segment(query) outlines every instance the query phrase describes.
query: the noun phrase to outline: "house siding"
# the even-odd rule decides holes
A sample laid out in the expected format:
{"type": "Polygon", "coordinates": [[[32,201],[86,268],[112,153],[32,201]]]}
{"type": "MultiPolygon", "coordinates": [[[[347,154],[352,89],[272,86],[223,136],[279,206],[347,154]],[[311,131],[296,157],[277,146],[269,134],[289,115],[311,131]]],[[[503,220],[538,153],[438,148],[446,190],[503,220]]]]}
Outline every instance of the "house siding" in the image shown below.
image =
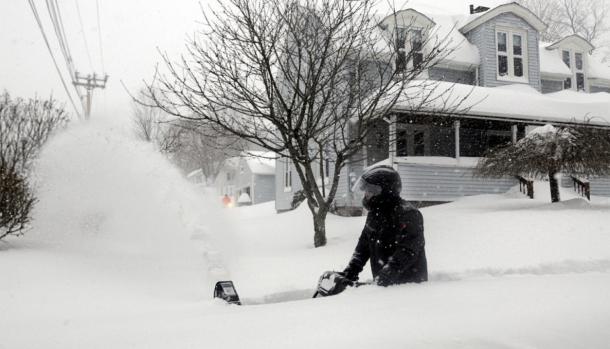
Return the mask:
{"type": "MultiPolygon", "coordinates": [[[[590,187],[590,195],[595,196],[610,197],[610,177],[598,177],[589,179],[590,187]]],[[[563,175],[561,181],[561,186],[565,188],[573,188],[573,182],[570,175],[563,175]]]]}
{"type": "Polygon", "coordinates": [[[476,84],[475,83],[475,75],[474,71],[463,71],[445,68],[433,67],[428,70],[429,79],[434,80],[472,85],[476,84]]]}
{"type": "Polygon", "coordinates": [[[609,93],[610,93],[610,87],[604,87],[591,85],[590,88],[590,93],[604,92],[609,93]]]}
{"type": "Polygon", "coordinates": [[[412,164],[398,163],[397,169],[402,179],[403,187],[401,195],[405,200],[412,201],[452,201],[458,198],[471,195],[490,194],[498,194],[506,192],[512,187],[518,184],[517,180],[511,177],[495,178],[485,178],[473,177],[474,169],[470,167],[462,167],[438,165],[416,164],[412,164]]]}
{"type": "Polygon", "coordinates": [[[563,81],[549,80],[542,80],[541,83],[542,93],[550,93],[559,91],[563,90],[563,81]]]}
{"type": "Polygon", "coordinates": [[[253,204],[264,203],[264,202],[273,201],[275,198],[275,175],[255,175],[253,181],[254,188],[252,188],[253,192],[252,201],[253,204]]]}
{"type": "Polygon", "coordinates": [[[302,189],[302,185],[299,179],[295,168],[290,159],[286,158],[276,159],[276,170],[275,193],[275,207],[277,212],[286,211],[292,209],[291,205],[294,193],[302,189]],[[284,172],[285,166],[290,166],[292,173],[292,183],[291,190],[286,191],[284,185],[284,172]]]}
{"type": "Polygon", "coordinates": [[[513,28],[527,32],[527,57],[529,85],[540,91],[541,85],[539,51],[539,35],[535,28],[519,17],[513,14],[508,13],[504,13],[484,23],[465,34],[469,41],[478,47],[480,54],[481,62],[479,74],[479,83],[481,86],[492,87],[514,84],[516,82],[510,81],[498,80],[497,75],[496,29],[497,28],[513,28]]]}

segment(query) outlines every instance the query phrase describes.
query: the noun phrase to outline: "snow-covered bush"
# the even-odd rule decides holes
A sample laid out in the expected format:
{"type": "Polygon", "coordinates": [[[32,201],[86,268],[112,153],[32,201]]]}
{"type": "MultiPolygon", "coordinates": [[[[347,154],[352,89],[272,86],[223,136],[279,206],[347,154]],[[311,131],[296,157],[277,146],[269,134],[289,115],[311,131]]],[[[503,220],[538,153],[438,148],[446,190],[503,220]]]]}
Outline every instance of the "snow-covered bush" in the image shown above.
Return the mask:
{"type": "Polygon", "coordinates": [[[25,180],[13,169],[3,166],[0,162],[0,239],[4,238],[10,235],[18,235],[22,234],[30,220],[29,215],[35,200],[25,180]]]}
{"type": "Polygon", "coordinates": [[[4,92],[0,97],[0,239],[10,235],[18,235],[22,233],[29,221],[29,214],[35,200],[34,195],[28,184],[28,174],[32,163],[37,156],[41,148],[54,130],[66,124],[67,116],[63,108],[53,100],[30,99],[26,100],[20,98],[12,99],[8,93],[4,92]]]}

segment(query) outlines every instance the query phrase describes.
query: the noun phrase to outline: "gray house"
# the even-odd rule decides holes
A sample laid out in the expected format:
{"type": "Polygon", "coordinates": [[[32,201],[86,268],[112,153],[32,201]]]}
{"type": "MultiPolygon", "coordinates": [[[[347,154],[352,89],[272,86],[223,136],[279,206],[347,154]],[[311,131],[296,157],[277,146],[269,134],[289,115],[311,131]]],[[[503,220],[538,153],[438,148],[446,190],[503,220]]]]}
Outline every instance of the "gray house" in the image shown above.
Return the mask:
{"type": "MultiPolygon", "coordinates": [[[[590,118],[601,127],[610,127],[610,69],[595,56],[593,46],[583,38],[573,35],[553,43],[540,42],[539,33],[547,26],[528,9],[516,3],[509,3],[468,15],[440,15],[408,9],[382,19],[380,26],[390,38],[403,38],[404,46],[397,50],[426,50],[426,46],[417,43],[428,35],[448,36],[451,53],[435,66],[423,74],[421,82],[413,81],[412,86],[441,91],[452,89],[448,102],[465,100],[467,111],[458,115],[440,115],[434,111],[440,106],[429,103],[430,113],[420,109],[414,114],[412,106],[418,105],[417,95],[404,97],[389,120],[380,121],[361,152],[343,170],[334,206],[340,211],[359,211],[360,199],[351,192],[351,186],[366,167],[382,162],[398,169],[403,181],[403,198],[426,205],[451,201],[463,196],[504,192],[520,182],[515,178],[482,179],[473,177],[474,166],[487,149],[521,139],[531,128],[545,124],[564,125],[583,122],[590,118]]],[[[277,211],[289,210],[293,195],[301,186],[289,161],[280,158],[277,165],[276,206],[277,211]]],[[[575,179],[565,177],[561,185],[572,186],[573,181],[590,182],[592,195],[610,196],[610,178],[575,179]]]]}
{"type": "Polygon", "coordinates": [[[258,151],[245,151],[240,154],[240,156],[227,159],[223,165],[216,179],[215,184],[220,196],[228,195],[236,205],[246,205],[264,203],[275,199],[275,154],[273,153],[258,151]]]}

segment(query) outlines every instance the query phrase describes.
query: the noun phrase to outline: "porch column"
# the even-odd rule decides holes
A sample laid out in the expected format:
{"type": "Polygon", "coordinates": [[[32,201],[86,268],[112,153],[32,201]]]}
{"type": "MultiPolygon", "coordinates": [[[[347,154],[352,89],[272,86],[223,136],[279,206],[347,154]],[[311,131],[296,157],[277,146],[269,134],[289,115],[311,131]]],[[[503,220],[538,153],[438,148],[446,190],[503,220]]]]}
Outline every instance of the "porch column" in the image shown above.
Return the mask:
{"type": "Polygon", "coordinates": [[[515,124],[514,123],[511,127],[512,131],[512,143],[514,144],[518,143],[517,142],[518,126],[515,124]]]}
{"type": "Polygon", "coordinates": [[[460,120],[455,120],[454,123],[455,146],[455,156],[456,160],[460,160],[460,120]]]}
{"type": "Polygon", "coordinates": [[[395,161],[397,145],[397,137],[396,126],[397,118],[396,114],[392,114],[390,117],[389,132],[389,157],[391,164],[391,166],[395,168],[396,169],[395,161]]]}

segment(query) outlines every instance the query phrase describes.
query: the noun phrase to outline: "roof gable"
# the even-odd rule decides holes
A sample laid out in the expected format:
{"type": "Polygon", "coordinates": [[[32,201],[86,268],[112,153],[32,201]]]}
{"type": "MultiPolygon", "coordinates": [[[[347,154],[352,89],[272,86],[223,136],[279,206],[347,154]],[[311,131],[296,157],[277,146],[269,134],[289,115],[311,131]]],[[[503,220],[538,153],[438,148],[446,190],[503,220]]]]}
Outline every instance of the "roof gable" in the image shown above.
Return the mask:
{"type": "Polygon", "coordinates": [[[552,49],[570,47],[575,47],[588,52],[593,51],[595,48],[591,43],[582,37],[576,34],[574,34],[569,36],[565,37],[558,41],[548,46],[547,49],[552,50],[552,49]]]}
{"type": "Polygon", "coordinates": [[[383,28],[385,29],[392,26],[396,25],[396,27],[414,27],[429,28],[433,27],[436,23],[429,17],[422,13],[412,8],[408,8],[408,9],[397,11],[383,18],[379,24],[383,28]]]}
{"type": "Polygon", "coordinates": [[[464,34],[484,23],[504,13],[511,13],[521,18],[538,31],[542,31],[546,29],[546,24],[532,12],[528,9],[514,2],[510,3],[504,4],[487,11],[480,14],[472,15],[466,23],[460,28],[460,32],[464,33],[464,34]]]}

